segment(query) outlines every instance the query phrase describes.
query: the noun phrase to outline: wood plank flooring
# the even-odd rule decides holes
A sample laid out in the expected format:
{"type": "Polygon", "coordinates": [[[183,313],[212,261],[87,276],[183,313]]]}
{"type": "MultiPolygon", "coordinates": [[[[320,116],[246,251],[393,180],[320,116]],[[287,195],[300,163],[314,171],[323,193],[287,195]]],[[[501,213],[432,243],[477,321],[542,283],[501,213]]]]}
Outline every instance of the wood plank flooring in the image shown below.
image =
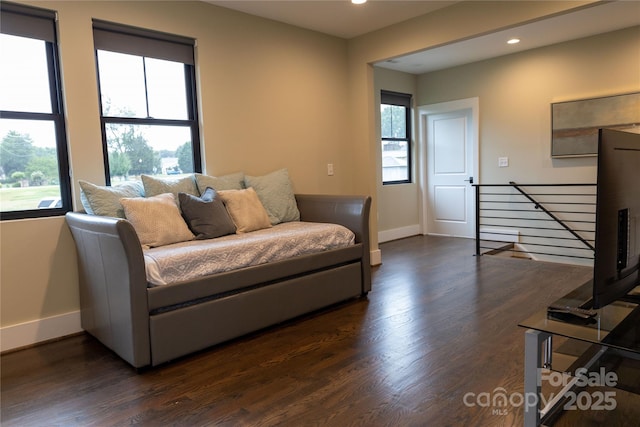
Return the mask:
{"type": "MultiPolygon", "coordinates": [[[[589,268],[487,256],[473,257],[473,240],[420,236],[382,244],[383,264],[373,270],[373,290],[367,298],[355,300],[143,372],[139,374],[87,334],[1,355],[1,426],[115,426],[135,424],[154,426],[174,425],[269,426],[522,426],[523,408],[514,407],[497,414],[488,407],[465,405],[465,394],[491,393],[500,386],[507,394],[523,392],[524,330],[516,324],[582,283],[592,274],[589,268]]],[[[639,420],[635,418],[609,418],[606,425],[626,425],[629,419],[639,420]]],[[[575,424],[569,418],[563,425],[604,425],[586,418],[575,424]]]]}

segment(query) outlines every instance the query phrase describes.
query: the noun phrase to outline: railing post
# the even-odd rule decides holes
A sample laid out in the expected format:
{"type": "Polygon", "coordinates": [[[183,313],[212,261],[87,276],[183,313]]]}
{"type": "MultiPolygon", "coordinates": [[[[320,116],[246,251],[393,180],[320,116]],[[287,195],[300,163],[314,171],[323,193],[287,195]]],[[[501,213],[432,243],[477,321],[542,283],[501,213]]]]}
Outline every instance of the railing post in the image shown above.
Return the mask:
{"type": "Polygon", "coordinates": [[[480,249],[480,188],[479,184],[472,184],[475,188],[475,235],[476,256],[481,256],[480,249]]]}

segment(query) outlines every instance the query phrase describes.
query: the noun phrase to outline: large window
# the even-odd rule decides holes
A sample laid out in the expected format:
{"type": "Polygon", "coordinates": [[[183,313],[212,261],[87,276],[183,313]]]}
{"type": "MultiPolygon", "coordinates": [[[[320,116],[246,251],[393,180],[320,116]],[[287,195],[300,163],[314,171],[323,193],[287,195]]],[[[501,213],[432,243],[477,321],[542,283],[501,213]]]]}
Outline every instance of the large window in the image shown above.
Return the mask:
{"type": "Polygon", "coordinates": [[[382,160],[382,178],[383,184],[398,184],[411,182],[411,107],[411,95],[393,92],[381,91],[381,138],[382,160]]]}
{"type": "Polygon", "coordinates": [[[106,22],[94,20],[94,38],[100,93],[100,99],[106,178],[108,184],[137,179],[143,174],[152,175],[178,175],[201,171],[199,136],[196,99],[194,60],[194,40],[106,22]]]}
{"type": "Polygon", "coordinates": [[[2,2],[0,7],[0,214],[2,219],[13,219],[60,215],[71,209],[71,196],[68,160],[62,101],[60,75],[56,37],[55,12],[10,3],[2,2]]]}

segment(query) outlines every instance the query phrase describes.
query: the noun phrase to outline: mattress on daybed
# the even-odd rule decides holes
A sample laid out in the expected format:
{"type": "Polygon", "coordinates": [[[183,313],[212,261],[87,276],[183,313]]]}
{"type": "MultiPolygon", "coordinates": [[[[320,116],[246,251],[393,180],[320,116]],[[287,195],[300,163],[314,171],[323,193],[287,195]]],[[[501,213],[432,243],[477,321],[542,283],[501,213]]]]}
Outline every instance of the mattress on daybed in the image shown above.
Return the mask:
{"type": "Polygon", "coordinates": [[[144,250],[144,255],[147,279],[150,285],[163,285],[191,280],[209,275],[309,254],[355,245],[355,234],[345,227],[335,224],[303,222],[295,221],[280,224],[264,229],[247,233],[230,235],[208,240],[195,240],[144,250]]]}

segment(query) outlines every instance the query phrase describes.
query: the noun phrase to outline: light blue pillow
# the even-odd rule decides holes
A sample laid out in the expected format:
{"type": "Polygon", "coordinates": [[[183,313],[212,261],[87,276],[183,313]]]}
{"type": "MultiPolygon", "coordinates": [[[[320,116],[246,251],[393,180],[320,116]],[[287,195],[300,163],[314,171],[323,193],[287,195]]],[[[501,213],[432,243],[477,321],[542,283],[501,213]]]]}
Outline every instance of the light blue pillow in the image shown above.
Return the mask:
{"type": "Polygon", "coordinates": [[[254,189],[267,212],[272,225],[284,222],[300,221],[300,213],[297,206],[293,189],[288,173],[287,169],[281,169],[263,176],[245,176],[244,182],[246,187],[254,189]]]}
{"type": "Polygon", "coordinates": [[[215,189],[216,191],[231,190],[239,190],[244,189],[244,172],[237,172],[232,174],[224,175],[219,177],[206,175],[198,173],[195,174],[196,183],[200,194],[204,194],[204,193],[208,187],[215,189]]]}
{"type": "Polygon", "coordinates": [[[81,202],[86,212],[89,214],[112,217],[125,218],[124,209],[119,199],[123,198],[144,197],[144,190],[142,184],[137,181],[124,183],[116,186],[99,186],[83,180],[78,180],[81,190],[81,202]]]}
{"type": "Polygon", "coordinates": [[[196,196],[200,195],[193,175],[192,174],[185,177],[173,179],[167,178],[162,178],[146,175],[141,175],[141,177],[146,197],[151,197],[166,193],[170,193],[174,194],[176,200],[178,200],[178,195],[180,192],[196,196]]]}

